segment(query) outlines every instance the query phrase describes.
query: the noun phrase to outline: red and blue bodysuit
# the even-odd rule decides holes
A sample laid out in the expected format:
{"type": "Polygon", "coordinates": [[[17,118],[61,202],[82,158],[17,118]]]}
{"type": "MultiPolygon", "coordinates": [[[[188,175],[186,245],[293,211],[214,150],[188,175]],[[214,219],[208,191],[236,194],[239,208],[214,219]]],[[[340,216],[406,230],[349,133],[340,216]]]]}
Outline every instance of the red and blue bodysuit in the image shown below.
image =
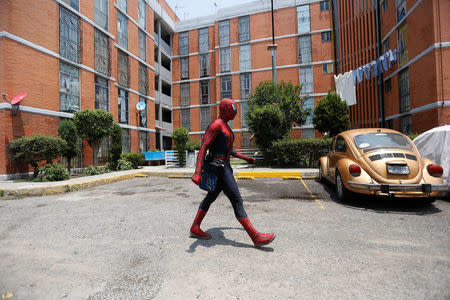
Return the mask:
{"type": "Polygon", "coordinates": [[[256,246],[268,245],[276,236],[272,233],[266,234],[258,232],[252,225],[243,207],[243,201],[239,192],[237,184],[233,175],[233,171],[230,165],[230,155],[245,160],[251,164],[255,162],[254,157],[248,157],[238,152],[233,149],[234,135],[227,122],[234,119],[237,112],[237,108],[235,102],[230,99],[223,99],[219,105],[219,118],[210,124],[206,130],[198,156],[197,161],[196,169],[192,179],[195,184],[199,185],[201,181],[201,170],[205,159],[206,151],[209,150],[208,159],[220,161],[223,166],[219,168],[218,180],[214,191],[208,193],[200,205],[196,216],[190,230],[190,236],[198,238],[208,239],[212,237],[200,229],[200,225],[210,206],[217,198],[222,190],[231,202],[236,217],[250,236],[256,246]]]}

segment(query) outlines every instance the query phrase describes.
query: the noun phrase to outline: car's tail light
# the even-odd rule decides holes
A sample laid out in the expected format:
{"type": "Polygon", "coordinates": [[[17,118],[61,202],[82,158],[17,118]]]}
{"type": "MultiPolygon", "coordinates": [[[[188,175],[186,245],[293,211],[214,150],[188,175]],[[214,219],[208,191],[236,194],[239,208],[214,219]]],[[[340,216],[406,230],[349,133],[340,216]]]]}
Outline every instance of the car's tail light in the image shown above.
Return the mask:
{"type": "Polygon", "coordinates": [[[354,177],[356,177],[360,175],[361,174],[361,170],[360,166],[359,166],[355,164],[351,164],[349,167],[349,173],[354,177]]]}
{"type": "Polygon", "coordinates": [[[440,165],[434,164],[430,164],[426,166],[429,174],[434,177],[441,177],[443,173],[443,169],[440,165]]]}

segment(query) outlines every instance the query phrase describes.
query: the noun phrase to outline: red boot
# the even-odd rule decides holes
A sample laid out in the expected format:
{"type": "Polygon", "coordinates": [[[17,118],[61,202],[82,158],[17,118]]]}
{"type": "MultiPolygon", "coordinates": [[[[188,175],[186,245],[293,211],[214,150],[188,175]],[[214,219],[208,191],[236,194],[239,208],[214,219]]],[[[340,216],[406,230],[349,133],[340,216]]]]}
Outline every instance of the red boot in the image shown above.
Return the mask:
{"type": "Polygon", "coordinates": [[[200,225],[206,213],[204,210],[200,209],[199,208],[193,223],[190,229],[190,236],[195,238],[206,239],[210,239],[211,237],[210,235],[204,232],[200,229],[200,225]]]}
{"type": "Polygon", "coordinates": [[[258,247],[266,245],[270,243],[274,240],[275,236],[275,234],[271,233],[266,234],[264,233],[260,233],[254,228],[249,219],[250,218],[238,218],[238,220],[244,228],[251,238],[255,246],[258,247]]]}

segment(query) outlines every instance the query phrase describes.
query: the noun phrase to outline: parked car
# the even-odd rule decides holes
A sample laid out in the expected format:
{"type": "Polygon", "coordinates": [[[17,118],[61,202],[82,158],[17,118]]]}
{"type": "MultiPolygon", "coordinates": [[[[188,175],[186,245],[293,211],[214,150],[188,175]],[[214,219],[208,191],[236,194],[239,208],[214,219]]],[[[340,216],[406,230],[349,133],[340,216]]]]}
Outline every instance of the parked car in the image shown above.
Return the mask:
{"type": "Polygon", "coordinates": [[[336,185],[337,198],[341,201],[351,197],[353,192],[356,193],[378,195],[386,195],[398,197],[427,197],[430,202],[441,193],[449,190],[449,185],[443,183],[443,167],[424,157],[421,157],[415,146],[409,138],[401,133],[391,129],[374,128],[376,129],[361,129],[349,130],[341,133],[334,138],[330,147],[326,152],[325,156],[321,157],[319,163],[319,180],[326,179],[336,185]]]}

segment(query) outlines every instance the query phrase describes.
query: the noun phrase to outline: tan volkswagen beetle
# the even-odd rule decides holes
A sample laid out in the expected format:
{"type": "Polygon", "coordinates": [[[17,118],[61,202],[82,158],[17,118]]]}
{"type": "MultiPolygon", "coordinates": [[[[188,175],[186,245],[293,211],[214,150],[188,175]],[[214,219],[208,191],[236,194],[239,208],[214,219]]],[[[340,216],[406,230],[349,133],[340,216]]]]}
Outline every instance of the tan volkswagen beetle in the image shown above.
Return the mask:
{"type": "Polygon", "coordinates": [[[336,186],[336,193],[339,200],[344,200],[351,197],[352,192],[365,194],[382,195],[387,195],[399,197],[428,197],[430,203],[435,196],[439,196],[441,192],[449,190],[449,185],[443,183],[443,168],[427,158],[422,158],[411,140],[401,133],[390,129],[374,128],[376,129],[358,129],[345,131],[335,137],[325,156],[321,157],[319,161],[319,180],[327,179],[336,186]]]}

